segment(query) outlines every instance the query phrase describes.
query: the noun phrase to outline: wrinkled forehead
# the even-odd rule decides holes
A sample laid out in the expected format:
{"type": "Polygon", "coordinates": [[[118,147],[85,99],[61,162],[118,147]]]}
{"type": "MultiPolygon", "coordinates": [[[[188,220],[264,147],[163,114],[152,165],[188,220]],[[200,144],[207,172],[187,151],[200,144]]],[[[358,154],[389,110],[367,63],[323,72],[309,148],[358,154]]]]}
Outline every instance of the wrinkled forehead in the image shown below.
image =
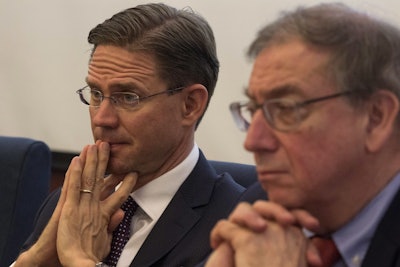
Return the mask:
{"type": "Polygon", "coordinates": [[[331,73],[328,67],[331,59],[331,54],[326,50],[317,48],[299,41],[292,41],[290,42],[282,43],[269,46],[262,50],[255,59],[247,90],[249,95],[253,95],[256,98],[262,98],[274,96],[278,94],[285,94],[300,93],[305,95],[319,93],[316,91],[324,91],[327,93],[336,90],[336,85],[333,81],[331,73]]]}
{"type": "Polygon", "coordinates": [[[137,87],[142,88],[158,85],[163,82],[159,77],[157,70],[157,65],[153,57],[147,53],[143,53],[134,51],[133,52],[123,48],[114,46],[100,46],[96,48],[89,64],[87,80],[88,84],[93,84],[97,86],[109,87],[114,84],[137,84],[137,87]]]}
{"type": "Polygon", "coordinates": [[[124,72],[124,70],[128,70],[135,67],[139,68],[143,68],[147,71],[151,71],[156,74],[156,69],[157,65],[154,57],[147,52],[135,51],[129,50],[129,49],[116,46],[107,45],[103,45],[97,47],[92,56],[89,62],[89,68],[95,68],[93,67],[108,69],[116,71],[124,72]]]}

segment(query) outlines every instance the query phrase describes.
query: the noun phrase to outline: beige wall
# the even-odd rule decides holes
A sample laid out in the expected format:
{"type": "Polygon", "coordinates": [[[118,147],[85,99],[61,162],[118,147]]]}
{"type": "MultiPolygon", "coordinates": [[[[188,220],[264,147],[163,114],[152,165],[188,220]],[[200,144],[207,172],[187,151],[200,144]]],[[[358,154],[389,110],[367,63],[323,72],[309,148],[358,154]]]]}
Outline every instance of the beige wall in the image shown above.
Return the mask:
{"type": "MultiPolygon", "coordinates": [[[[38,1],[18,0],[0,0],[0,135],[10,135],[25,136],[45,140],[53,150],[79,151],[83,145],[91,142],[91,138],[87,108],[79,102],[75,91],[83,86],[90,49],[86,41],[88,31],[94,26],[118,11],[147,1],[107,0],[42,0],[38,1]]],[[[228,111],[229,102],[243,99],[242,89],[246,85],[250,70],[250,63],[245,59],[244,52],[257,31],[263,24],[275,18],[282,9],[291,8],[303,3],[315,3],[320,1],[282,0],[278,1],[258,0],[192,0],[188,1],[178,0],[166,0],[165,3],[178,7],[190,6],[208,20],[215,32],[221,67],[220,77],[215,94],[208,112],[197,133],[197,142],[210,159],[226,160],[239,162],[252,163],[252,156],[243,150],[242,145],[245,136],[236,129],[228,111]]],[[[400,24],[400,0],[385,0],[371,1],[346,1],[346,3],[371,11],[400,24]]]]}

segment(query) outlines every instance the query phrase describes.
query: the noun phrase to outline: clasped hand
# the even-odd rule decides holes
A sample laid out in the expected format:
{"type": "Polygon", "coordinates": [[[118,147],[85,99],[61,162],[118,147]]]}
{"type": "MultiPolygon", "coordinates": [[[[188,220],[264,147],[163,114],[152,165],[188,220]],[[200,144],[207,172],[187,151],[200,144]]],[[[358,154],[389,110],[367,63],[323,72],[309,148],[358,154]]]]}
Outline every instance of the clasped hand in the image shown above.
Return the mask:
{"type": "Polygon", "coordinates": [[[260,267],[264,266],[273,267],[295,267],[318,266],[322,264],[321,259],[316,250],[310,243],[303,233],[302,228],[306,228],[312,231],[319,231],[319,222],[307,212],[302,210],[289,211],[278,204],[267,201],[257,201],[252,205],[245,203],[239,204],[229,217],[228,219],[219,221],[211,233],[211,245],[214,250],[207,262],[206,267],[217,267],[221,266],[230,267],[260,267]]]}
{"type": "Polygon", "coordinates": [[[106,257],[109,253],[112,236],[112,232],[122,220],[124,212],[119,208],[132,191],[137,179],[136,173],[119,176],[111,175],[104,179],[110,152],[109,143],[99,141],[94,145],[87,145],[78,157],[73,158],[66,174],[59,201],[51,218],[37,242],[17,259],[14,267],[23,266],[92,266],[106,257]],[[121,184],[115,192],[115,186],[121,184]]]}

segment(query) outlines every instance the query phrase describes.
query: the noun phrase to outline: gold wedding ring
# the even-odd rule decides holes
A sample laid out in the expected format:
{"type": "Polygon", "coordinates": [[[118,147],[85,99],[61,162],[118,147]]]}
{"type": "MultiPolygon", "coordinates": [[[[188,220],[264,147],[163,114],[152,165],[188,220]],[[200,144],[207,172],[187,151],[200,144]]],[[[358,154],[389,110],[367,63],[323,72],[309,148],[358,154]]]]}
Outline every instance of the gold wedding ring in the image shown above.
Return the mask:
{"type": "Polygon", "coordinates": [[[90,193],[91,195],[92,191],[93,190],[85,189],[80,189],[80,192],[83,193],[90,193]]]}

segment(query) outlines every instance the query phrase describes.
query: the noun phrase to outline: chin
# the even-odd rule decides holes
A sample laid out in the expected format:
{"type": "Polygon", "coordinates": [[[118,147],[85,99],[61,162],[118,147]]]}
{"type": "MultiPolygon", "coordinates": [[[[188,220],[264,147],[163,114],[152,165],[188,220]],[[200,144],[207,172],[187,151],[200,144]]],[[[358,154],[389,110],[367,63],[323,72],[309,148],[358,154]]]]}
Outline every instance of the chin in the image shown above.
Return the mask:
{"type": "Polygon", "coordinates": [[[110,160],[107,167],[107,172],[111,174],[125,174],[131,171],[125,164],[120,164],[122,163],[115,160],[110,160]]]}
{"type": "Polygon", "coordinates": [[[302,203],[299,198],[297,198],[294,194],[290,194],[290,192],[288,191],[284,192],[280,191],[282,192],[268,192],[268,199],[273,202],[279,204],[284,207],[288,209],[293,209],[298,208],[300,207],[302,203]]]}

